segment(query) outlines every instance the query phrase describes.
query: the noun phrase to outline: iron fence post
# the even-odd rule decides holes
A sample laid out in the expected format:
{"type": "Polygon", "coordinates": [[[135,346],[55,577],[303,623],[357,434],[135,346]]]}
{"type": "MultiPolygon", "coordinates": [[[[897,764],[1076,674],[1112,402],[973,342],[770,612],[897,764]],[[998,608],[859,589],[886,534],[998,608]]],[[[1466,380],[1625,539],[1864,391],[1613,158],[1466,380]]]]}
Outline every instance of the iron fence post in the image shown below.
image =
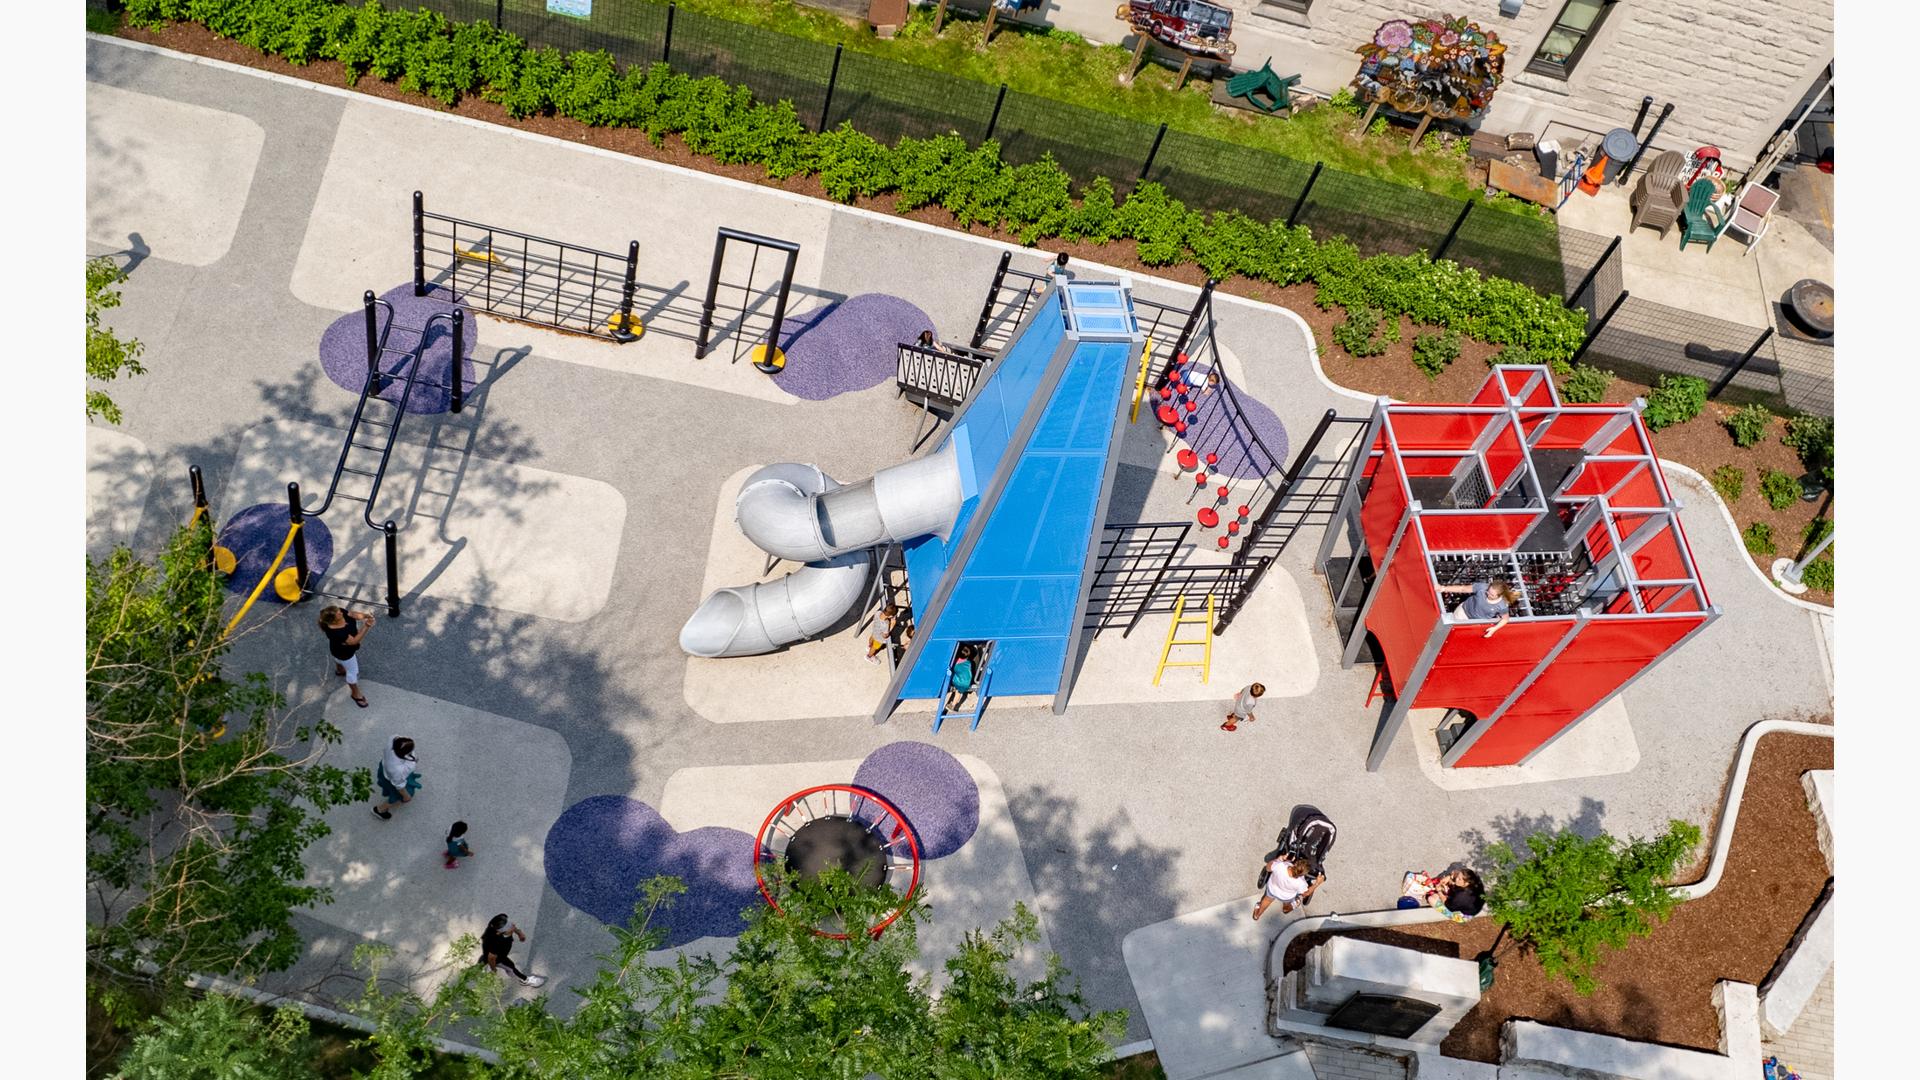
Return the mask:
{"type": "Polygon", "coordinates": [[[1158,129],[1139,175],[1138,182],[1146,182],[1147,178],[1158,152],[1167,131],[1167,124],[1161,123],[1158,129]]]}
{"type": "Polygon", "coordinates": [[[1294,226],[1307,201],[1309,195],[1323,168],[1323,162],[1316,161],[1308,179],[1292,210],[1289,214],[1286,223],[1289,228],[1294,226]]]}
{"type": "Polygon", "coordinates": [[[1748,364],[1760,348],[1775,334],[1772,326],[1762,329],[1761,334],[1735,365],[1731,367],[1711,389],[1707,395],[1709,399],[1716,399],[1748,364]]]}
{"type": "Polygon", "coordinates": [[[426,288],[424,272],[424,213],[422,192],[415,190],[412,196],[412,247],[414,296],[419,297],[425,295],[426,288]]]}
{"type": "MultiPolygon", "coordinates": [[[[305,599],[309,578],[308,554],[305,530],[303,526],[296,532],[293,545],[295,560],[296,584],[300,593],[300,600],[305,599]]],[[[289,482],[287,486],[290,525],[303,525],[304,515],[298,482],[289,482]]]]}
{"type": "Polygon", "coordinates": [[[1565,303],[1572,307],[1595,279],[1599,271],[1616,252],[1622,241],[1621,236],[1616,236],[1609,244],[1601,257],[1583,277],[1574,291],[1566,297],[1565,303]]]}
{"type": "Polygon", "coordinates": [[[1645,140],[1641,141],[1633,157],[1621,172],[1618,181],[1621,186],[1626,185],[1633,171],[1652,143],[1674,107],[1674,103],[1670,102],[1662,106],[1661,111],[1655,120],[1645,140]]]}
{"type": "Polygon", "coordinates": [[[973,349],[979,349],[988,329],[994,305],[997,299],[1010,265],[1011,252],[1003,250],[1000,255],[998,264],[969,347],[973,349]]]}
{"type": "Polygon", "coordinates": [[[615,336],[623,341],[633,340],[636,336],[632,330],[632,318],[633,304],[637,286],[638,240],[630,241],[624,273],[622,300],[620,311],[620,321],[615,336]]]}
{"type": "Polygon", "coordinates": [[[496,9],[494,19],[494,25],[497,30],[501,29],[503,24],[504,6],[505,0],[496,0],[496,9]]]}
{"type": "Polygon", "coordinates": [[[995,102],[982,141],[991,140],[997,127],[997,123],[1008,89],[1007,84],[1001,83],[998,89],[995,102]]]}
{"type": "Polygon", "coordinates": [[[677,8],[677,4],[669,3],[667,6],[661,63],[670,63],[672,38],[677,8]]]}
{"type": "Polygon", "coordinates": [[[1442,258],[1452,243],[1474,207],[1473,199],[1468,199],[1440,245],[1432,255],[1432,259],[1436,261],[1442,258]]]}
{"type": "MultiPolygon", "coordinates": [[[[451,410],[455,414],[462,413],[465,397],[463,370],[464,344],[464,326],[465,312],[463,308],[456,306],[452,314],[452,333],[451,337],[452,351],[450,366],[451,410]]],[[[424,354],[424,343],[421,350],[424,354]]]]}
{"type": "Polygon", "coordinates": [[[1266,508],[1247,532],[1240,549],[1242,553],[1251,553],[1252,548],[1270,527],[1282,504],[1303,471],[1306,463],[1336,417],[1335,409],[1328,408],[1324,413],[1313,432],[1297,453],[1266,508]]]}
{"type": "Polygon", "coordinates": [[[1638,139],[1641,127],[1654,101],[1652,95],[1645,95],[1642,100],[1631,130],[1634,137],[1638,139]]]}
{"type": "Polygon", "coordinates": [[[708,352],[710,331],[717,304],[717,291],[719,287],[725,248],[725,242],[723,238],[716,242],[706,294],[703,303],[703,313],[697,337],[695,359],[703,359],[708,352]]]}
{"type": "Polygon", "coordinates": [[[363,293],[363,302],[368,374],[370,380],[379,376],[379,339],[377,325],[376,295],[369,289],[363,293]]]}
{"type": "Polygon", "coordinates": [[[816,130],[823,133],[827,127],[843,51],[843,45],[835,44],[829,77],[825,92],[820,119],[816,130]]]}
{"type": "Polygon", "coordinates": [[[398,567],[397,527],[394,521],[386,521],[383,526],[384,542],[387,565],[387,604],[389,617],[397,617],[401,614],[398,567]]]}
{"type": "Polygon", "coordinates": [[[1576,352],[1569,360],[1569,364],[1578,364],[1590,347],[1607,325],[1630,293],[1623,289],[1599,320],[1592,327],[1576,352]]]}

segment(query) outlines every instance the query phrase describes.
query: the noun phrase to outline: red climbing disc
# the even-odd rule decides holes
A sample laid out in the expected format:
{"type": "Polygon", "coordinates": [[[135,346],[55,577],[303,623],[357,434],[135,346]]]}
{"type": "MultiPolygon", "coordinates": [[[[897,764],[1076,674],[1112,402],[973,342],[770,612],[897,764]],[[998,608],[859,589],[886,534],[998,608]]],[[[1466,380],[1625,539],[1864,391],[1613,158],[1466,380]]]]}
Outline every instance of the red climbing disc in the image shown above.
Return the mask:
{"type": "Polygon", "coordinates": [[[1178,452],[1177,457],[1179,467],[1182,471],[1195,468],[1197,462],[1197,457],[1194,451],[1184,447],[1178,452]]]}
{"type": "Polygon", "coordinates": [[[1244,519],[1250,516],[1250,509],[1248,506],[1243,504],[1238,507],[1237,514],[1239,518],[1244,519]]]}
{"type": "Polygon", "coordinates": [[[1203,470],[1195,474],[1196,487],[1205,487],[1207,482],[1207,475],[1203,470]]]}
{"type": "Polygon", "coordinates": [[[1205,528],[1213,528],[1219,524],[1219,517],[1216,511],[1211,507],[1204,507],[1197,512],[1197,521],[1205,528]]]}
{"type": "Polygon", "coordinates": [[[1240,530],[1240,523],[1236,520],[1227,522],[1227,532],[1231,535],[1237,535],[1240,530]]]}
{"type": "Polygon", "coordinates": [[[1159,418],[1163,424],[1175,424],[1179,421],[1177,414],[1172,406],[1167,404],[1162,404],[1156,411],[1159,418]]]}
{"type": "Polygon", "coordinates": [[[1184,435],[1187,430],[1187,423],[1183,420],[1178,420],[1174,422],[1174,429],[1177,434],[1184,435]]]}
{"type": "Polygon", "coordinates": [[[1211,467],[1217,465],[1218,461],[1218,454],[1214,452],[1208,452],[1206,456],[1207,464],[1211,467]]]}
{"type": "Polygon", "coordinates": [[[1230,539],[1226,536],[1221,536],[1217,538],[1217,545],[1222,549],[1227,549],[1230,545],[1230,539]]]}
{"type": "Polygon", "coordinates": [[[1191,400],[1183,400],[1182,404],[1187,413],[1191,414],[1197,411],[1198,406],[1196,402],[1191,400]]]}
{"type": "Polygon", "coordinates": [[[1230,495],[1230,488],[1226,485],[1222,485],[1217,488],[1217,493],[1221,500],[1226,500],[1230,495]]]}
{"type": "Polygon", "coordinates": [[[1164,400],[1170,399],[1173,392],[1172,386],[1163,386],[1159,391],[1159,396],[1164,400]]]}

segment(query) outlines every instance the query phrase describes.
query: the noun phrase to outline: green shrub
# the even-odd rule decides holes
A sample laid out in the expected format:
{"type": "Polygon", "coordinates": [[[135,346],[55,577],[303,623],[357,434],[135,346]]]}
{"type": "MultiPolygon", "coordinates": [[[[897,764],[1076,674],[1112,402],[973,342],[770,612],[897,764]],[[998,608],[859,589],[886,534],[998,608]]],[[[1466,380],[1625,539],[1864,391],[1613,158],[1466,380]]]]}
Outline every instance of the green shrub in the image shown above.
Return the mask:
{"type": "Polygon", "coordinates": [[[1809,522],[1803,529],[1802,538],[1803,550],[1809,550],[1825,539],[1834,530],[1834,523],[1831,518],[1821,517],[1809,522]]]}
{"type": "Polygon", "coordinates": [[[1119,235],[1119,215],[1111,180],[1101,175],[1083,189],[1080,203],[1069,216],[1062,233],[1064,238],[1105,243],[1119,235]]]}
{"type": "Polygon", "coordinates": [[[1335,326],[1331,335],[1334,341],[1353,356],[1363,358],[1383,354],[1390,344],[1399,341],[1399,330],[1397,317],[1388,321],[1386,332],[1378,333],[1384,315],[1379,309],[1366,307],[1349,308],[1346,320],[1335,326]]]}
{"type": "Polygon", "coordinates": [[[1726,464],[1715,469],[1711,475],[1710,480],[1712,486],[1727,503],[1736,502],[1744,492],[1744,470],[1731,464],[1726,464]]]}
{"type": "Polygon", "coordinates": [[[1694,418],[1704,409],[1708,385],[1705,380],[1692,376],[1663,374],[1655,388],[1649,393],[1643,419],[1649,429],[1657,431],[1694,418]]]}
{"type": "Polygon", "coordinates": [[[1330,109],[1352,115],[1359,115],[1362,110],[1357,98],[1349,87],[1343,87],[1331,95],[1327,104],[1330,109]]]}
{"type": "Polygon", "coordinates": [[[1830,594],[1834,592],[1835,565],[1830,550],[1802,568],[1801,582],[1812,589],[1830,594]]]}
{"type": "Polygon", "coordinates": [[[1763,497],[1770,507],[1775,510],[1785,510],[1801,497],[1802,489],[1798,479],[1792,475],[1780,470],[1768,469],[1762,473],[1759,489],[1763,497]]]}
{"type": "Polygon", "coordinates": [[[1737,446],[1744,448],[1756,445],[1765,435],[1773,414],[1763,405],[1754,403],[1742,407],[1726,418],[1723,422],[1737,446]]]}
{"type": "Polygon", "coordinates": [[[1833,479],[1834,455],[1834,420],[1805,414],[1801,414],[1788,418],[1782,441],[1795,450],[1808,470],[1817,473],[1831,485],[1833,479]]]}
{"type": "Polygon", "coordinates": [[[1742,539],[1747,550],[1754,555],[1769,556],[1775,554],[1776,548],[1771,526],[1765,522],[1752,522],[1742,533],[1742,539]]]}
{"type": "Polygon", "coordinates": [[[1450,330],[1418,334],[1412,342],[1412,359],[1414,366],[1423,372],[1431,379],[1435,379],[1459,356],[1461,348],[1461,338],[1458,332],[1450,330]]]}
{"type": "Polygon", "coordinates": [[[1560,383],[1560,393],[1564,402],[1575,404],[1590,404],[1602,401],[1614,376],[1613,372],[1583,363],[1571,367],[1560,383]]]}

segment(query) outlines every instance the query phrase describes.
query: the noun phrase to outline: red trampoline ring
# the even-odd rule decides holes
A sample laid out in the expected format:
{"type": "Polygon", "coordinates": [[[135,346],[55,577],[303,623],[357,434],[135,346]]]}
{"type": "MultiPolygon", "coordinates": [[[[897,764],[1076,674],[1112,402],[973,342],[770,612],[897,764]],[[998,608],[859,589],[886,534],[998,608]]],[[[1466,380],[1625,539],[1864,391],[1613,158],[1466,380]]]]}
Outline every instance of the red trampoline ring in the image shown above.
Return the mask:
{"type": "MultiPolygon", "coordinates": [[[[784,827],[783,821],[797,810],[806,813],[802,825],[834,818],[858,822],[880,837],[883,849],[889,852],[904,838],[911,874],[899,904],[880,922],[867,930],[868,935],[877,937],[903,913],[916,893],[921,862],[917,839],[903,815],[889,802],[872,791],[846,784],[826,784],[805,789],[785,799],[768,814],[757,833],[753,857],[753,868],[757,886],[764,899],[777,911],[782,910],[767,884],[762,868],[763,859],[771,863],[785,852],[774,852],[769,841],[777,829],[784,828],[789,839],[798,831],[798,827],[784,827]],[[826,794],[827,813],[818,813],[809,799],[826,794]],[[861,804],[868,804],[881,813],[870,821],[858,816],[865,807],[861,804]],[[845,796],[846,812],[840,812],[841,796],[845,796]]],[[[814,934],[838,940],[847,940],[849,934],[814,928],[814,934]]],[[[886,865],[888,885],[894,865],[890,860],[886,865]]]]}

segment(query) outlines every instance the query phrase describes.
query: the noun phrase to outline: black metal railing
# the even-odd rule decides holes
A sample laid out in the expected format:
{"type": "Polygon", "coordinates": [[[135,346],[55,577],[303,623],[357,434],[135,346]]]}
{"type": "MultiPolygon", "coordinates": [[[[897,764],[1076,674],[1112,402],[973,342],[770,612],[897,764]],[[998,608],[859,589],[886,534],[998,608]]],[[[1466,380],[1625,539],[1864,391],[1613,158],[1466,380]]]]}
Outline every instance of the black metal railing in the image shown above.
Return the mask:
{"type": "Polygon", "coordinates": [[[420,191],[413,194],[413,280],[415,296],[424,295],[431,284],[446,287],[463,303],[496,317],[619,342],[635,340],[633,308],[637,285],[638,241],[629,241],[627,252],[621,255],[426,211],[420,191]]]}
{"type": "Polygon", "coordinates": [[[990,359],[987,355],[968,350],[961,351],[953,347],[930,347],[899,342],[896,382],[900,391],[913,400],[951,409],[964,404],[990,359]]]}

